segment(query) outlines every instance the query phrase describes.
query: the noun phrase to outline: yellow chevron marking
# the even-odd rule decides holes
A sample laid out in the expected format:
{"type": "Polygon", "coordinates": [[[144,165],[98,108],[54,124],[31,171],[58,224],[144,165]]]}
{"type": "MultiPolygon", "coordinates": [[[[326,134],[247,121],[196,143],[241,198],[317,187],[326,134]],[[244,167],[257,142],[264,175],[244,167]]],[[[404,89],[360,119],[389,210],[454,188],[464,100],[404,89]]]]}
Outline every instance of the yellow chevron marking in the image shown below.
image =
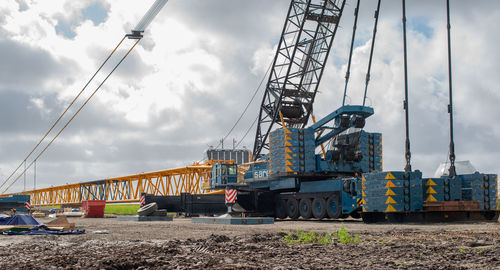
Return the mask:
{"type": "Polygon", "coordinates": [[[285,146],[291,147],[292,146],[287,140],[285,143],[285,146]]]}
{"type": "Polygon", "coordinates": [[[362,189],[366,189],[366,187],[364,183],[362,181],[362,189]]]}
{"type": "Polygon", "coordinates": [[[425,185],[428,186],[437,186],[437,185],[432,179],[428,179],[428,180],[425,185]]]}
{"type": "Polygon", "coordinates": [[[385,178],[387,180],[395,180],[396,179],[392,174],[391,172],[388,172],[385,178]]]}
{"type": "Polygon", "coordinates": [[[386,201],[386,204],[396,204],[396,202],[393,198],[389,196],[386,201]]]}
{"type": "Polygon", "coordinates": [[[362,207],[362,211],[365,212],[366,212],[366,210],[363,204],[362,207]]]}
{"type": "Polygon", "coordinates": [[[395,212],[396,210],[393,206],[389,204],[386,209],[385,212],[395,212]]]}
{"type": "Polygon", "coordinates": [[[362,176],[362,181],[366,181],[365,177],[364,176],[363,174],[362,176]]]}
{"type": "Polygon", "coordinates": [[[286,128],[284,128],[284,133],[287,134],[291,134],[293,133],[286,128]]]}
{"type": "Polygon", "coordinates": [[[431,187],[433,186],[429,186],[429,187],[426,192],[426,194],[437,194],[437,192],[431,187]]]}
{"type": "Polygon", "coordinates": [[[287,141],[292,139],[288,136],[286,135],[285,135],[285,140],[287,141]]]}
{"type": "Polygon", "coordinates": [[[389,187],[387,191],[385,194],[385,196],[395,196],[396,195],[389,187]]]}
{"type": "Polygon", "coordinates": [[[366,203],[367,202],[363,199],[361,199],[359,203],[359,205],[365,205],[366,203]]]}
{"type": "Polygon", "coordinates": [[[292,153],[292,152],[287,146],[285,149],[285,153],[292,153]]]}
{"type": "Polygon", "coordinates": [[[387,183],[385,187],[387,188],[396,187],[394,184],[395,183],[391,183],[393,182],[389,180],[388,182],[387,180],[387,183]]]}
{"type": "Polygon", "coordinates": [[[292,163],[291,162],[287,160],[285,163],[286,166],[292,166],[292,163]]]}
{"type": "Polygon", "coordinates": [[[286,168],[286,172],[292,172],[294,171],[287,166],[286,168]]]}
{"type": "Polygon", "coordinates": [[[362,196],[365,197],[366,197],[366,195],[363,189],[362,192],[362,196]]]}
{"type": "Polygon", "coordinates": [[[286,154],[285,159],[292,159],[292,157],[288,154],[286,154]]]}
{"type": "Polygon", "coordinates": [[[426,202],[436,202],[437,200],[431,195],[430,194],[426,200],[426,202]]]}

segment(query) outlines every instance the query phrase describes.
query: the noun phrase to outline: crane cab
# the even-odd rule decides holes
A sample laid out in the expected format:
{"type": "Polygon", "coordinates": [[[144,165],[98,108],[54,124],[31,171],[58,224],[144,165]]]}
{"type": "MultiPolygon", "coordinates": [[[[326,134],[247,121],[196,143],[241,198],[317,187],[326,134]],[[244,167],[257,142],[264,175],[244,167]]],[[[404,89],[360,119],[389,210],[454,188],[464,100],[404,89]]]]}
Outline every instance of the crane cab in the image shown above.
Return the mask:
{"type": "Polygon", "coordinates": [[[237,168],[237,164],[215,163],[212,168],[210,175],[210,189],[224,189],[228,185],[237,184],[237,176],[238,171],[237,168]]]}

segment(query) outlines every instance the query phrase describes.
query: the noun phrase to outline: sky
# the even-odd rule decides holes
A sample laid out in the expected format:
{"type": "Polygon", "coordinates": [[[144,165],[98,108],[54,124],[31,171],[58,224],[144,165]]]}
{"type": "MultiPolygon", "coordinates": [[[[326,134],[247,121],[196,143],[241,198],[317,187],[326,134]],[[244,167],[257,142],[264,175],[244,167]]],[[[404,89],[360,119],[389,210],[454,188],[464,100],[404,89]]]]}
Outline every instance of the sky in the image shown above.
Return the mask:
{"type": "MultiPolygon", "coordinates": [[[[45,187],[185,166],[200,160],[209,146],[216,146],[237,120],[264,76],[275,52],[290,0],[241,0],[170,0],[145,32],[145,37],[89,103],[36,163],[36,187],[45,187]]],[[[6,179],[36,144],[83,86],[122,37],[131,30],[154,1],[78,0],[2,0],[0,4],[0,130],[0,182],[6,179]]],[[[500,42],[500,1],[484,0],[470,5],[468,1],[451,1],[453,79],[456,155],[458,160],[470,160],[477,170],[486,173],[500,173],[500,125],[496,124],[500,115],[500,52],[497,47],[500,42]]],[[[426,0],[422,1],[407,1],[410,129],[413,168],[421,170],[425,176],[432,176],[439,164],[447,160],[449,139],[448,116],[448,79],[445,1],[426,0]]],[[[367,119],[366,131],[383,133],[384,170],[402,170],[404,166],[404,114],[402,106],[404,91],[401,10],[401,1],[388,0],[382,2],[367,103],[375,109],[375,115],[367,119]]],[[[313,109],[317,119],[341,106],[353,20],[354,0],[348,0],[346,5],[313,109]]],[[[376,1],[362,1],[347,100],[351,104],[361,104],[370,47],[376,1]]],[[[224,144],[231,148],[233,138],[252,150],[255,128],[242,138],[257,115],[263,93],[262,87],[247,112],[224,144]]],[[[62,126],[105,77],[101,73],[55,130],[62,126]]],[[[128,39],[103,71],[108,72],[133,43],[128,39]]],[[[26,173],[26,189],[34,187],[34,167],[26,173]]],[[[17,192],[24,189],[24,176],[8,191],[17,192]]]]}

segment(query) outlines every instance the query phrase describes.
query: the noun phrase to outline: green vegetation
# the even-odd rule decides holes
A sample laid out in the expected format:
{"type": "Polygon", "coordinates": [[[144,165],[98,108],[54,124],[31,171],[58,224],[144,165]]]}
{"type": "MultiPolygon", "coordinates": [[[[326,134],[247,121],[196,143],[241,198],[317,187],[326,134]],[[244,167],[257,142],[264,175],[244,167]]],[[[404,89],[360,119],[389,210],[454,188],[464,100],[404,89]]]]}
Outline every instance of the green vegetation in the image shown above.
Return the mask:
{"type": "Polygon", "coordinates": [[[355,243],[359,242],[359,235],[357,234],[353,235],[348,233],[344,226],[342,225],[341,229],[338,232],[337,230],[336,236],[334,233],[334,235],[338,242],[343,243],[355,243]]]}
{"type": "Polygon", "coordinates": [[[141,207],[140,206],[139,204],[106,204],[105,210],[105,214],[127,215],[132,215],[137,214],[137,210],[141,207]]]}
{"type": "Polygon", "coordinates": [[[460,247],[459,250],[460,253],[463,253],[464,252],[464,248],[462,247],[460,247]]]}
{"type": "Polygon", "coordinates": [[[352,234],[348,233],[343,224],[339,231],[329,234],[331,233],[317,233],[313,231],[307,233],[299,229],[297,229],[296,233],[291,233],[291,232],[287,234],[281,231],[278,232],[283,235],[285,242],[289,245],[300,243],[309,243],[326,245],[336,243],[355,243],[359,242],[359,234],[352,234]]]}
{"type": "Polygon", "coordinates": [[[333,243],[333,239],[329,233],[325,233],[321,234],[314,231],[307,233],[299,229],[297,229],[296,234],[292,233],[287,233],[289,234],[284,235],[284,241],[289,245],[295,244],[298,243],[310,243],[325,244],[329,244],[333,243]]]}

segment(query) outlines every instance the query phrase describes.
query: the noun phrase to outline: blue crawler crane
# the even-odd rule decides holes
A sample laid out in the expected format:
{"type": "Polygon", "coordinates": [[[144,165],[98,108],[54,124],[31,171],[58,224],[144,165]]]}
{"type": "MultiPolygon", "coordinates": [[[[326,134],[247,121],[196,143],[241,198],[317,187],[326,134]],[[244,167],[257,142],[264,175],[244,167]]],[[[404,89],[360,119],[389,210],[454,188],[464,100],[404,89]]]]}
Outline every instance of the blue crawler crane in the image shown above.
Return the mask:
{"type": "Polygon", "coordinates": [[[406,47],[406,22],[405,1],[403,0],[403,28],[404,46],[406,134],[405,152],[406,166],[404,171],[382,171],[382,134],[363,131],[366,119],[374,113],[372,108],[365,106],[381,1],[377,2],[374,27],[362,106],[345,105],[360,0],[357,3],[342,106],[314,124],[307,126],[307,122],[312,112],[312,106],[331,45],[344,9],[345,1],[292,1],[266,88],[259,115],[253,153],[256,162],[243,165],[244,176],[236,181],[222,183],[218,180],[231,177],[212,174],[210,187],[214,189],[237,189],[237,199],[233,209],[249,214],[274,216],[280,219],[289,218],[293,219],[362,217],[365,222],[389,221],[393,222],[474,219],[494,220],[498,218],[499,211],[497,175],[480,173],[457,175],[454,166],[453,119],[452,109],[449,1],[447,0],[450,89],[448,111],[450,115],[450,175],[437,178],[423,178],[420,171],[411,169],[410,158],[408,85],[406,47]]]}
{"type": "MultiPolygon", "coordinates": [[[[357,0],[349,58],[341,107],[313,124],[307,123],[312,115],[314,101],[337,29],[345,7],[346,0],[292,0],[271,68],[259,112],[253,149],[253,162],[238,165],[232,164],[216,164],[212,169],[209,188],[213,190],[237,190],[237,197],[232,209],[247,215],[273,216],[279,219],[311,219],[361,217],[366,222],[388,221],[392,222],[473,219],[493,220],[498,218],[499,211],[497,175],[479,173],[456,175],[454,160],[451,77],[451,64],[449,60],[450,76],[450,102],[448,106],[450,117],[450,174],[439,178],[423,178],[421,171],[411,169],[409,130],[405,0],[403,0],[403,18],[405,93],[404,103],[406,128],[405,156],[406,166],[403,171],[383,171],[382,156],[382,134],[363,131],[366,119],[374,114],[374,109],[365,105],[376,36],[381,0],[377,1],[374,26],[362,105],[347,105],[346,100],[359,6],[361,1],[357,0]]],[[[448,5],[448,41],[450,36],[449,31],[449,0],[448,5]]]]}
{"type": "Polygon", "coordinates": [[[269,154],[254,163],[240,165],[247,168],[243,178],[237,180],[236,164],[216,164],[212,169],[210,189],[238,189],[237,201],[233,209],[244,212],[248,215],[273,216],[280,219],[291,218],[311,219],[361,217],[366,223],[385,221],[395,222],[412,221],[431,221],[480,219],[491,220],[498,218],[498,198],[497,175],[477,173],[436,178],[423,178],[421,171],[382,171],[382,137],[380,133],[370,133],[362,130],[366,119],[374,113],[372,108],[360,106],[344,106],[307,128],[279,128],[270,133],[269,154]],[[328,149],[323,152],[321,145],[329,141],[328,149]]]}
{"type": "Polygon", "coordinates": [[[382,171],[382,139],[380,133],[370,133],[362,130],[365,124],[365,119],[373,114],[373,108],[360,106],[344,106],[307,128],[280,128],[270,132],[269,153],[259,161],[245,165],[248,169],[240,181],[235,181],[234,174],[230,174],[230,170],[221,168],[237,165],[217,164],[213,167],[210,185],[211,189],[238,189],[237,205],[233,209],[261,215],[275,215],[278,219],[289,217],[295,219],[300,216],[306,219],[313,218],[344,218],[349,216],[360,217],[362,196],[362,173],[378,172],[382,171]],[[318,154],[316,152],[325,142],[329,142],[328,149],[318,154]],[[227,175],[218,175],[225,171],[227,175]],[[229,180],[221,182],[224,178],[229,180]]]}

